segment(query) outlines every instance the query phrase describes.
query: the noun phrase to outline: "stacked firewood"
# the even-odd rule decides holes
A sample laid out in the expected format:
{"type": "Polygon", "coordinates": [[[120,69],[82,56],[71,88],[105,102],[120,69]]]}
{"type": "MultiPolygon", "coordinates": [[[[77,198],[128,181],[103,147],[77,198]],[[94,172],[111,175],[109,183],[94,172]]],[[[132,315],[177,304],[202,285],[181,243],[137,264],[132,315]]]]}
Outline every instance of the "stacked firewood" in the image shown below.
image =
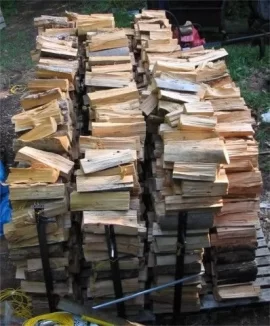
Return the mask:
{"type": "MultiPolygon", "coordinates": [[[[216,300],[259,296],[259,287],[251,283],[257,276],[255,253],[257,247],[258,201],[262,182],[258,164],[258,147],[253,135],[251,112],[241,97],[239,88],[232,81],[223,58],[227,55],[226,50],[205,50],[202,46],[181,52],[178,41],[173,38],[170,24],[164,11],[144,10],[134,18],[133,29],[116,29],[112,14],[81,15],[67,11],[66,17],[41,16],[34,20],[39,32],[32,58],[36,63],[36,78],[28,83],[28,92],[21,97],[22,112],[11,118],[18,136],[14,141],[15,163],[8,178],[13,214],[12,222],[5,225],[4,232],[9,244],[11,259],[15,262],[22,289],[31,294],[35,313],[48,310],[47,300],[36,226],[35,205],[42,208],[44,216],[49,222],[46,229],[55,294],[72,295],[90,305],[95,305],[144,289],[146,280],[153,286],[164,284],[185,276],[195,276],[181,286],[151,293],[149,303],[155,313],[170,313],[176,308],[181,312],[198,311],[201,307],[200,298],[208,286],[202,276],[204,269],[211,277],[216,300]],[[77,146],[76,123],[78,100],[76,92],[85,88],[85,94],[80,94],[84,127],[77,146]],[[76,183],[72,184],[72,173],[76,159],[76,183]],[[78,274],[75,283],[72,274],[78,274]],[[78,34],[83,42],[78,43],[78,34]]],[[[136,315],[144,304],[144,296],[125,303],[126,316],[136,315]]],[[[104,309],[116,314],[115,305],[104,309]]]]}
{"type": "Polygon", "coordinates": [[[232,299],[246,297],[257,297],[260,290],[260,286],[255,286],[249,282],[256,281],[258,268],[255,259],[257,244],[258,246],[256,229],[259,225],[259,220],[258,216],[259,208],[259,198],[262,185],[262,181],[261,174],[258,168],[258,147],[257,143],[253,137],[254,133],[252,125],[255,122],[251,116],[251,111],[240,96],[239,92],[234,92],[228,88],[222,95],[215,90],[206,93],[206,97],[210,100],[215,109],[215,115],[217,119],[217,131],[220,136],[224,137],[225,141],[225,146],[229,155],[230,163],[224,166],[228,180],[228,192],[226,196],[223,196],[223,206],[218,214],[216,214],[214,221],[214,229],[211,235],[211,247],[212,271],[214,287],[214,293],[217,300],[232,299]]]}
{"type": "Polygon", "coordinates": [[[38,28],[39,34],[36,39],[36,50],[32,52],[32,57],[37,62],[35,75],[37,79],[30,80],[27,86],[27,91],[20,100],[22,111],[11,118],[18,136],[14,141],[15,160],[16,165],[10,169],[10,173],[7,181],[10,186],[10,196],[13,212],[12,222],[4,226],[4,233],[9,245],[11,259],[17,266],[16,277],[20,282],[21,289],[32,295],[33,314],[49,311],[45,284],[36,223],[36,218],[46,220],[38,223],[45,223],[53,284],[53,293],[60,296],[73,295],[73,278],[71,273],[79,273],[78,257],[80,249],[77,244],[78,237],[72,225],[72,219],[69,210],[69,202],[70,182],[74,164],[73,160],[77,158],[76,147],[75,117],[76,99],[74,80],[78,67],[78,59],[77,40],[71,27],[72,23],[65,17],[43,16],[35,19],[35,24],[38,28]],[[40,212],[35,211],[39,208],[40,212]]]}
{"type": "MultiPolygon", "coordinates": [[[[214,261],[213,268],[215,275],[216,284],[227,284],[223,279],[232,267],[232,275],[237,275],[236,269],[240,268],[240,275],[248,275],[243,281],[255,280],[257,272],[255,263],[256,231],[254,226],[258,223],[256,199],[260,190],[261,177],[257,167],[257,145],[252,136],[253,134],[251,113],[240,96],[240,91],[231,80],[224,61],[216,61],[227,55],[225,50],[205,50],[201,47],[185,51],[170,48],[174,41],[170,32],[165,35],[166,21],[160,27],[163,34],[162,42],[168,46],[162,46],[159,38],[157,47],[148,45],[154,25],[142,25],[146,23],[143,12],[135,20],[135,37],[137,37],[137,50],[140,50],[142,63],[152,76],[147,90],[143,92],[145,99],[142,109],[147,116],[147,129],[151,134],[148,139],[146,152],[151,159],[152,174],[147,170],[149,192],[152,198],[152,211],[148,212],[150,229],[149,236],[152,252],[149,265],[153,266],[155,284],[171,281],[177,276],[175,272],[179,248],[177,226],[181,223],[181,231],[185,227],[186,236],[184,268],[184,275],[201,271],[203,248],[210,248],[209,227],[218,226],[211,232],[212,254],[214,261]],[[232,251],[228,261],[223,257],[233,249],[226,250],[228,243],[240,241],[240,237],[242,242],[247,243],[252,254],[245,256],[239,245],[239,263],[234,267],[225,264],[236,257],[232,251]],[[246,225],[241,225],[242,219],[235,219],[238,212],[245,216],[246,225]],[[243,260],[248,260],[247,267],[239,268],[243,260]],[[149,28],[140,32],[138,25],[149,28]],[[241,238],[244,233],[248,240],[241,238]]],[[[202,280],[198,278],[189,284],[185,284],[182,289],[182,302],[181,311],[200,310],[199,294],[203,292],[200,284],[202,280]]],[[[173,308],[173,289],[152,295],[155,311],[171,312],[173,308]]],[[[258,295],[258,290],[251,285],[243,287],[238,297],[243,297],[248,288],[253,295],[258,295]]],[[[156,18],[154,10],[150,19],[161,19],[160,12],[156,18]]]]}
{"type": "MultiPolygon", "coordinates": [[[[120,272],[119,277],[124,295],[143,289],[146,278],[142,262],[146,229],[142,219],[140,174],[146,128],[144,118],[139,108],[139,94],[133,78],[133,65],[129,47],[129,42],[124,30],[117,29],[108,31],[101,30],[96,33],[92,32],[87,33],[86,51],[87,59],[85,81],[87,96],[84,103],[89,111],[89,136],[80,136],[80,151],[84,158],[80,159],[80,170],[76,170],[76,192],[71,193],[71,211],[83,211],[83,249],[85,261],[82,274],[85,278],[85,304],[98,304],[115,298],[120,293],[115,293],[114,282],[118,282],[113,275],[111,262],[117,259],[120,272]],[[114,238],[118,257],[111,257],[112,251],[108,245],[114,238]],[[108,226],[113,226],[113,231],[106,231],[108,226]]],[[[126,303],[126,316],[135,315],[143,306],[143,297],[126,303]]],[[[108,307],[108,311],[116,313],[115,306],[108,307]]]]}

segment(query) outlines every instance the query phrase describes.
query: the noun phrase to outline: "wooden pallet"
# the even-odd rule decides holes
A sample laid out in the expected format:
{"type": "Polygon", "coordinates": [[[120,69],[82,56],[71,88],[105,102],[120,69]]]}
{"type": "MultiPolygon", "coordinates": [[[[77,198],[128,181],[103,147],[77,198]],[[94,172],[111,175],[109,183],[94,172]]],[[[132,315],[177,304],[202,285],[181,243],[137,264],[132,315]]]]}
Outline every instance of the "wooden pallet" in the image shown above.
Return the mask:
{"type": "Polygon", "coordinates": [[[270,303],[270,252],[265,241],[263,233],[261,228],[257,228],[257,233],[258,247],[256,251],[256,261],[258,268],[258,272],[256,282],[255,280],[254,285],[259,285],[261,288],[261,293],[259,298],[255,298],[249,299],[248,298],[242,299],[238,299],[221,302],[216,301],[212,293],[210,292],[201,298],[201,311],[213,309],[233,307],[241,306],[259,303],[270,303]]]}

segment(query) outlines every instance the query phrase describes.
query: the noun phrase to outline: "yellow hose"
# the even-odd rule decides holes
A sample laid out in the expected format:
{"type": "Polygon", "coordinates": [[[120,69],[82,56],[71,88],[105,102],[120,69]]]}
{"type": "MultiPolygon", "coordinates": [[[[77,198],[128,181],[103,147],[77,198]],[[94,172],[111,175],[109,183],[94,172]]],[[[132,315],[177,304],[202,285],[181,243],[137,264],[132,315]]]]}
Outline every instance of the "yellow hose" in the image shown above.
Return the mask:
{"type": "Polygon", "coordinates": [[[37,322],[44,320],[47,320],[55,322],[60,326],[74,326],[73,316],[71,314],[64,312],[54,312],[56,313],[52,313],[40,315],[32,318],[25,322],[24,322],[23,326],[35,326],[37,322]]]}
{"type": "Polygon", "coordinates": [[[29,297],[22,290],[18,289],[7,288],[7,289],[0,291],[0,302],[7,301],[9,301],[12,305],[13,311],[14,309],[14,314],[18,317],[24,318],[26,319],[31,318],[32,314],[31,313],[31,301],[29,297]]]}

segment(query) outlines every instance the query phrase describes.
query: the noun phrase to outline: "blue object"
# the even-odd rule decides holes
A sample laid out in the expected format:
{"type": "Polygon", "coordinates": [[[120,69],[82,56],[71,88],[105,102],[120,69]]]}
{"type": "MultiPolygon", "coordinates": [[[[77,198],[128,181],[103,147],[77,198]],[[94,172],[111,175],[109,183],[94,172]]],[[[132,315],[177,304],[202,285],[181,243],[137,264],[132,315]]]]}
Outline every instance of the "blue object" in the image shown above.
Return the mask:
{"type": "Polygon", "coordinates": [[[6,180],[6,174],[4,166],[1,160],[0,162],[0,236],[4,235],[3,234],[3,225],[6,223],[10,222],[11,218],[11,207],[9,199],[9,186],[2,183],[6,180]]]}
{"type": "Polygon", "coordinates": [[[1,160],[0,161],[0,182],[5,182],[6,178],[6,173],[5,168],[1,160]]]}

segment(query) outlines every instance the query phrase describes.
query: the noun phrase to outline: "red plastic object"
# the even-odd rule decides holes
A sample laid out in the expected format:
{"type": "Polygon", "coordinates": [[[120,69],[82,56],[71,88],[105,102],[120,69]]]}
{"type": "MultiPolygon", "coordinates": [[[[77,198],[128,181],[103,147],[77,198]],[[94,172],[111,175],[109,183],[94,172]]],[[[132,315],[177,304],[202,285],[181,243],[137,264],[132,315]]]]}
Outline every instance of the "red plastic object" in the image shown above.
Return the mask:
{"type": "MultiPolygon", "coordinates": [[[[180,37],[181,41],[181,46],[186,45],[189,43],[188,46],[190,47],[194,47],[199,46],[205,44],[205,39],[200,37],[200,36],[196,28],[193,25],[192,30],[192,34],[187,36],[182,36],[180,37]]],[[[173,31],[173,38],[179,38],[179,31],[176,27],[173,31]]]]}

